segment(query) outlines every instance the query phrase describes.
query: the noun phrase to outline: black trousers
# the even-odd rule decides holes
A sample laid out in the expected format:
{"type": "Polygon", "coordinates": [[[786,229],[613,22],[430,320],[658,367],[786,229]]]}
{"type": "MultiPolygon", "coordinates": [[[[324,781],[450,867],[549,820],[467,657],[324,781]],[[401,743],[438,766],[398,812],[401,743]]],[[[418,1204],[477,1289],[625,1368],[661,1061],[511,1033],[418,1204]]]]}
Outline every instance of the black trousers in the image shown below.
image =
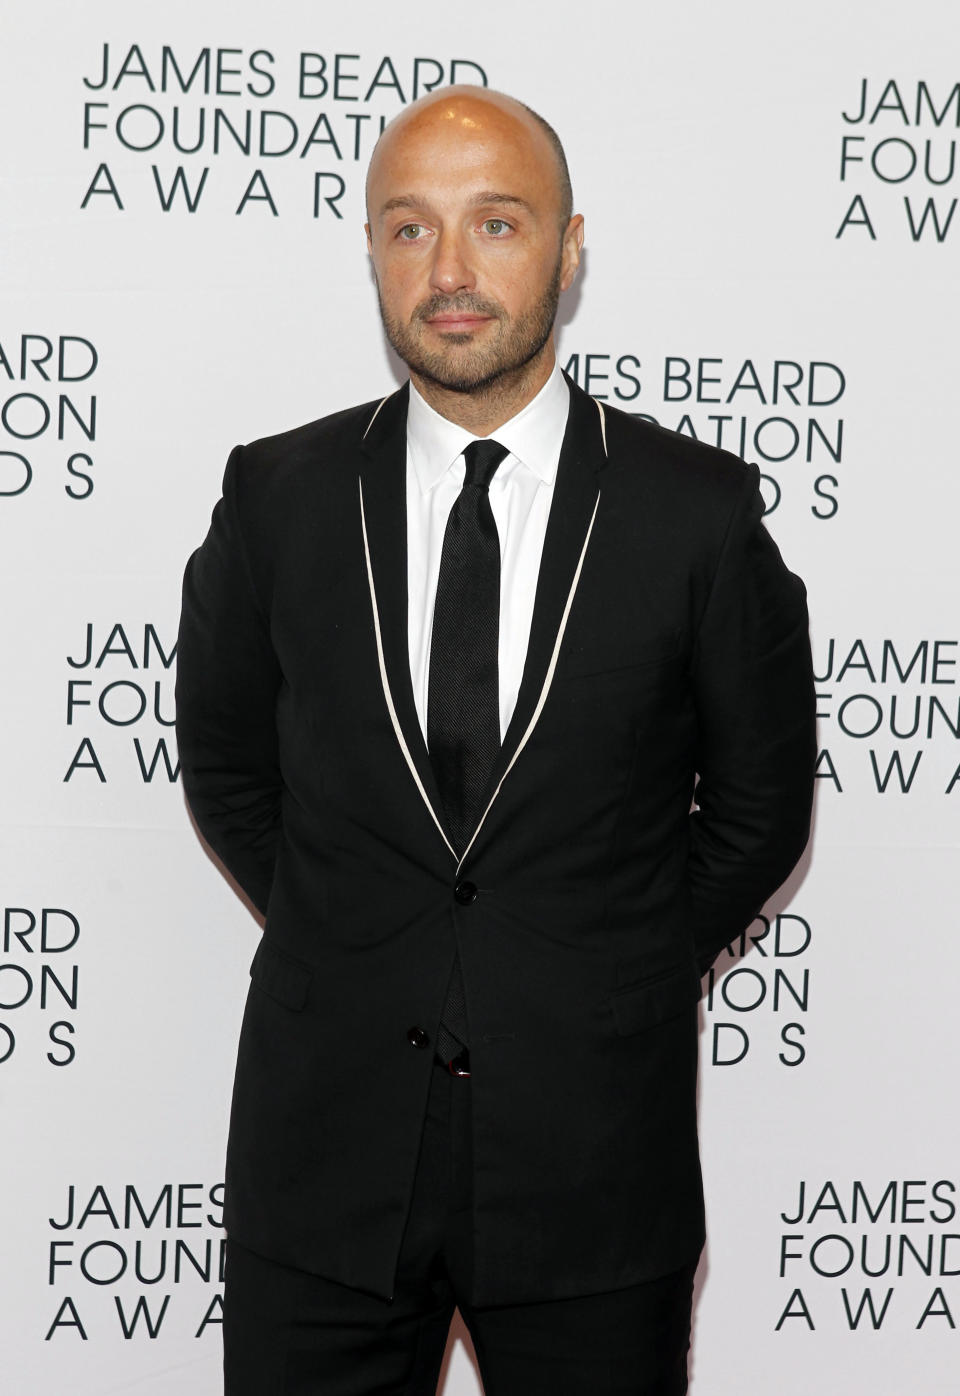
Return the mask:
{"type": "Polygon", "coordinates": [[[395,1294],[390,1302],[313,1275],[281,1266],[227,1241],[224,1302],[225,1396],[435,1396],[453,1311],[458,1306],[474,1343],[485,1396],[682,1396],[687,1390],[686,1372],[695,1264],[660,1279],[611,1292],[516,1305],[473,1307],[469,1302],[471,1263],[471,1155],[469,1078],[456,1078],[437,1064],[434,1070],[410,1213],[402,1243],[395,1294]]]}

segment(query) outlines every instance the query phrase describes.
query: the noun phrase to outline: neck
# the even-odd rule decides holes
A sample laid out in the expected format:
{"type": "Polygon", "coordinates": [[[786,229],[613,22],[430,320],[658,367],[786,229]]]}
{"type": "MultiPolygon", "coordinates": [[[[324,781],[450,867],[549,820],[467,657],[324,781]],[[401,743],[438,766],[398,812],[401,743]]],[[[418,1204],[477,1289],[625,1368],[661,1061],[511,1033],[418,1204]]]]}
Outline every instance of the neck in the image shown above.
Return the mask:
{"type": "Polygon", "coordinates": [[[502,375],[478,391],[466,392],[446,388],[411,371],[410,376],[417,389],[430,406],[441,415],[478,437],[489,436],[523,409],[540,391],[550,376],[556,360],[552,335],[535,358],[512,372],[502,375]]]}

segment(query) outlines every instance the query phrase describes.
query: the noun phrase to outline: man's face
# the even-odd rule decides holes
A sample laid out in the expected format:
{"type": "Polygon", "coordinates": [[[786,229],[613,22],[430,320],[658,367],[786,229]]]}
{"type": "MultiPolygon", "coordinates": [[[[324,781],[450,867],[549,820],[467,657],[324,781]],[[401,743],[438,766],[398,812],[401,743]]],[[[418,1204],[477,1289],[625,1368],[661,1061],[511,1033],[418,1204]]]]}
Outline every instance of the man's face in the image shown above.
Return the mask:
{"type": "Polygon", "coordinates": [[[550,337],[559,295],[574,279],[582,235],[582,219],[562,227],[556,158],[545,134],[531,119],[487,98],[460,95],[436,101],[402,119],[384,137],[372,161],[368,186],[368,243],[376,272],[382,317],[389,342],[418,378],[456,392],[478,393],[537,360],[550,337]]]}

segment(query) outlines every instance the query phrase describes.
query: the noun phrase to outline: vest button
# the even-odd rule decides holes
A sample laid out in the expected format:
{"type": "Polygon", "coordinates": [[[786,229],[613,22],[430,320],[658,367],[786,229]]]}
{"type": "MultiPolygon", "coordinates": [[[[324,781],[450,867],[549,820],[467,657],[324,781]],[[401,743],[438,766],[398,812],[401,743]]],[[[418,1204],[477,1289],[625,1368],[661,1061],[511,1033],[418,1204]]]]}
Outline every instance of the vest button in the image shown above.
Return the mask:
{"type": "Polygon", "coordinates": [[[422,1049],[428,1047],[430,1041],[428,1033],[421,1027],[417,1026],[412,1026],[407,1031],[407,1040],[416,1048],[422,1049]]]}
{"type": "Polygon", "coordinates": [[[478,890],[475,884],[470,881],[462,881],[455,886],[454,893],[455,899],[459,904],[464,906],[472,904],[477,898],[478,894],[478,890]]]}

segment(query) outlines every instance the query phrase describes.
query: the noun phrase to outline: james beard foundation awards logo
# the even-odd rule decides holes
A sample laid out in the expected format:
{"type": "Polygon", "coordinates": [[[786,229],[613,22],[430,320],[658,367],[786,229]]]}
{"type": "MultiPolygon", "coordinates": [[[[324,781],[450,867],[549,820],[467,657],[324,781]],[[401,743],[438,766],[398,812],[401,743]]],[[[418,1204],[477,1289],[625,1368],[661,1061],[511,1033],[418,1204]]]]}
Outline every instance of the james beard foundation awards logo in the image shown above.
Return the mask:
{"type": "Polygon", "coordinates": [[[960,80],[950,85],[918,79],[899,81],[889,77],[862,77],[853,85],[848,104],[842,108],[839,165],[844,212],[835,237],[858,244],[888,236],[902,241],[936,246],[960,238],[960,219],[956,219],[958,170],[957,151],[960,122],[960,80]]]}
{"type": "Polygon", "coordinates": [[[960,641],[954,638],[905,636],[889,637],[840,635],[813,642],[820,749],[815,772],[822,788],[842,794],[855,790],[893,798],[918,792],[960,796],[960,641]]]}
{"type": "Polygon", "coordinates": [[[767,516],[780,509],[820,522],[835,518],[842,503],[842,466],[846,447],[843,402],[848,380],[842,367],[830,359],[738,358],[671,353],[663,355],[628,352],[576,352],[570,354],[563,366],[570,377],[594,397],[684,435],[718,446],[758,465],[767,516]]]}
{"type": "Polygon", "coordinates": [[[783,1066],[796,1067],[805,1061],[808,1048],[805,1020],[810,1006],[811,974],[807,956],[813,936],[810,922],[796,912],[783,912],[771,918],[759,915],[744,934],[723,952],[706,976],[705,1005],[708,1035],[703,1057],[716,1067],[738,1066],[748,1060],[771,1057],[783,1066]],[[749,954],[749,964],[742,962],[749,954]]]}
{"type": "Polygon", "coordinates": [[[77,1056],[76,1038],[80,991],[80,968],[77,950],[81,939],[81,922],[75,912],[61,907],[32,908],[10,905],[2,910],[2,953],[0,957],[0,1069],[8,1068],[8,1064],[39,1059],[57,1067],[71,1066],[77,1056]]]}
{"type": "Polygon", "coordinates": [[[960,1310],[960,1232],[957,1228],[957,1181],[947,1177],[881,1179],[875,1176],[861,1179],[799,1179],[780,1218],[777,1314],[774,1331],[821,1330],[955,1330],[960,1310]]]}
{"type": "Polygon", "coordinates": [[[0,499],[20,497],[39,484],[48,488],[52,482],[69,500],[84,501],[92,495],[97,477],[95,468],[98,425],[98,399],[95,380],[100,360],[98,350],[90,338],[75,334],[15,332],[8,328],[0,332],[0,499]]]}
{"type": "Polygon", "coordinates": [[[356,217],[362,197],[362,176],[379,133],[400,108],[437,87],[458,82],[487,86],[487,71],[471,57],[388,54],[359,45],[356,52],[321,50],[279,51],[271,44],[250,48],[104,42],[90,52],[80,77],[82,152],[80,208],[196,215],[208,212],[269,218],[284,215],[328,221],[356,217]]]}
{"type": "Polygon", "coordinates": [[[47,1283],[52,1292],[49,1318],[44,1321],[45,1340],[61,1343],[111,1335],[127,1340],[152,1341],[169,1334],[201,1338],[222,1324],[222,1292],[225,1238],[222,1225],[223,1185],[192,1182],[165,1182],[159,1185],[68,1184],[48,1219],[48,1236],[45,1243],[47,1283]]]}
{"type": "Polygon", "coordinates": [[[66,657],[65,711],[69,754],[63,782],[95,781],[105,785],[114,775],[123,779],[133,772],[145,783],[171,783],[179,778],[179,762],[173,730],[175,723],[174,697],[176,638],[151,622],[88,621],[78,636],[76,646],[66,657]]]}

